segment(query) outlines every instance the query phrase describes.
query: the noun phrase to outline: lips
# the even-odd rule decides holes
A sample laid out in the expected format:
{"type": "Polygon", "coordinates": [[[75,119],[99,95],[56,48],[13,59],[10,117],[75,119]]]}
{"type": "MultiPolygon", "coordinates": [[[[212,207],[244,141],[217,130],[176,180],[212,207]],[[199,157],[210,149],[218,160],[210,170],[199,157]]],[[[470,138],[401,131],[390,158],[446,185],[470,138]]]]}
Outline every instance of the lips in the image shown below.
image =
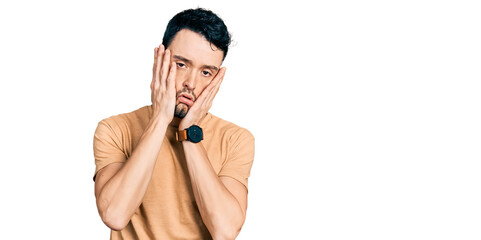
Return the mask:
{"type": "Polygon", "coordinates": [[[185,104],[189,106],[190,107],[192,106],[195,100],[193,96],[189,94],[185,93],[181,94],[178,98],[180,102],[185,104]]]}

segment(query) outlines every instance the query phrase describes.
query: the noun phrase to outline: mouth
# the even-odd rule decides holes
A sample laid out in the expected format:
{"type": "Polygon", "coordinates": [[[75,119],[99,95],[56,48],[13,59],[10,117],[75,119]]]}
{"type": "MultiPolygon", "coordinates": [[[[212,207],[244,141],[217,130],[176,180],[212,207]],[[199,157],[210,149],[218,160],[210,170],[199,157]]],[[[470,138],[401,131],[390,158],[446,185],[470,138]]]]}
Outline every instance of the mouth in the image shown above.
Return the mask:
{"type": "Polygon", "coordinates": [[[195,100],[195,98],[191,95],[186,93],[182,93],[184,94],[181,94],[178,98],[180,102],[185,104],[189,106],[190,107],[192,106],[195,100]]]}

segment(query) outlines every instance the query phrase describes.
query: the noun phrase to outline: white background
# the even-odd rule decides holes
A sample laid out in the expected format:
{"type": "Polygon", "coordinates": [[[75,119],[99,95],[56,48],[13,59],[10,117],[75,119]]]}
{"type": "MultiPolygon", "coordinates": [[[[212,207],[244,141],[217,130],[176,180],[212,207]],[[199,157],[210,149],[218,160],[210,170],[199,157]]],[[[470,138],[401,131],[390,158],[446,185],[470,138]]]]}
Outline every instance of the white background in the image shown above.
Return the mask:
{"type": "Polygon", "coordinates": [[[98,121],[109,116],[132,111],[150,103],[150,82],[154,47],[160,44],[168,20],[179,11],[199,6],[211,9],[224,19],[235,41],[224,63],[228,70],[211,112],[250,130],[256,138],[256,155],[249,183],[249,205],[247,219],[238,239],[481,239],[481,171],[481,116],[480,112],[481,48],[481,7],[474,1],[298,1],[285,2],[243,1],[163,1],[1,1],[0,6],[0,134],[1,138],[0,197],[2,239],[109,239],[109,229],[102,223],[95,206],[93,174],[95,169],[92,146],[93,136],[98,121]]]}

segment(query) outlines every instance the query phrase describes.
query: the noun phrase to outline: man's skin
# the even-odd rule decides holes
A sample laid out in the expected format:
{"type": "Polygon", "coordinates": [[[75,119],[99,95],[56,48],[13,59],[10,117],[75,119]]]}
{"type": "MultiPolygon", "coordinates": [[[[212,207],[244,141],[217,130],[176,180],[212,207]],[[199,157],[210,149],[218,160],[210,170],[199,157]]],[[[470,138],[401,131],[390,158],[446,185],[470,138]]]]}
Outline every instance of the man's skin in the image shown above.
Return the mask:
{"type": "MultiPolygon", "coordinates": [[[[198,125],[208,112],[217,93],[226,71],[225,67],[220,67],[223,60],[223,51],[211,44],[201,35],[187,29],[183,29],[176,34],[167,50],[162,44],[154,50],[153,78],[151,83],[152,117],[142,135],[136,148],[126,163],[113,163],[106,166],[97,173],[95,184],[95,193],[99,213],[104,223],[114,230],[121,230],[126,226],[141,203],[153,173],[157,156],[161,147],[168,125],[172,122],[179,124],[179,131],[194,125],[198,125]],[[173,116],[176,107],[180,109],[188,109],[187,115],[181,119],[173,116]],[[195,101],[181,96],[186,90],[195,101]]],[[[235,239],[244,223],[247,206],[247,189],[243,184],[230,177],[218,177],[210,163],[205,149],[201,143],[193,143],[189,141],[182,141],[183,147],[195,199],[203,221],[214,239],[235,239]]]]}

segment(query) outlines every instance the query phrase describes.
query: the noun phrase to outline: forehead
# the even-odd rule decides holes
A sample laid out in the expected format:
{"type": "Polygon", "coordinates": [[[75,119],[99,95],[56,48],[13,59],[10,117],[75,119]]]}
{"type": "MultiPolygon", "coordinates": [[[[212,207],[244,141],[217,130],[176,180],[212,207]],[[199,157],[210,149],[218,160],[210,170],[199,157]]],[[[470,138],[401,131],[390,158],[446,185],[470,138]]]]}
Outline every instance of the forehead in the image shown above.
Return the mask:
{"type": "Polygon", "coordinates": [[[171,50],[173,55],[179,55],[186,58],[190,60],[197,65],[209,65],[220,66],[222,62],[223,56],[223,51],[219,49],[208,41],[205,37],[197,33],[187,29],[181,29],[175,36],[168,48],[171,50]]]}

